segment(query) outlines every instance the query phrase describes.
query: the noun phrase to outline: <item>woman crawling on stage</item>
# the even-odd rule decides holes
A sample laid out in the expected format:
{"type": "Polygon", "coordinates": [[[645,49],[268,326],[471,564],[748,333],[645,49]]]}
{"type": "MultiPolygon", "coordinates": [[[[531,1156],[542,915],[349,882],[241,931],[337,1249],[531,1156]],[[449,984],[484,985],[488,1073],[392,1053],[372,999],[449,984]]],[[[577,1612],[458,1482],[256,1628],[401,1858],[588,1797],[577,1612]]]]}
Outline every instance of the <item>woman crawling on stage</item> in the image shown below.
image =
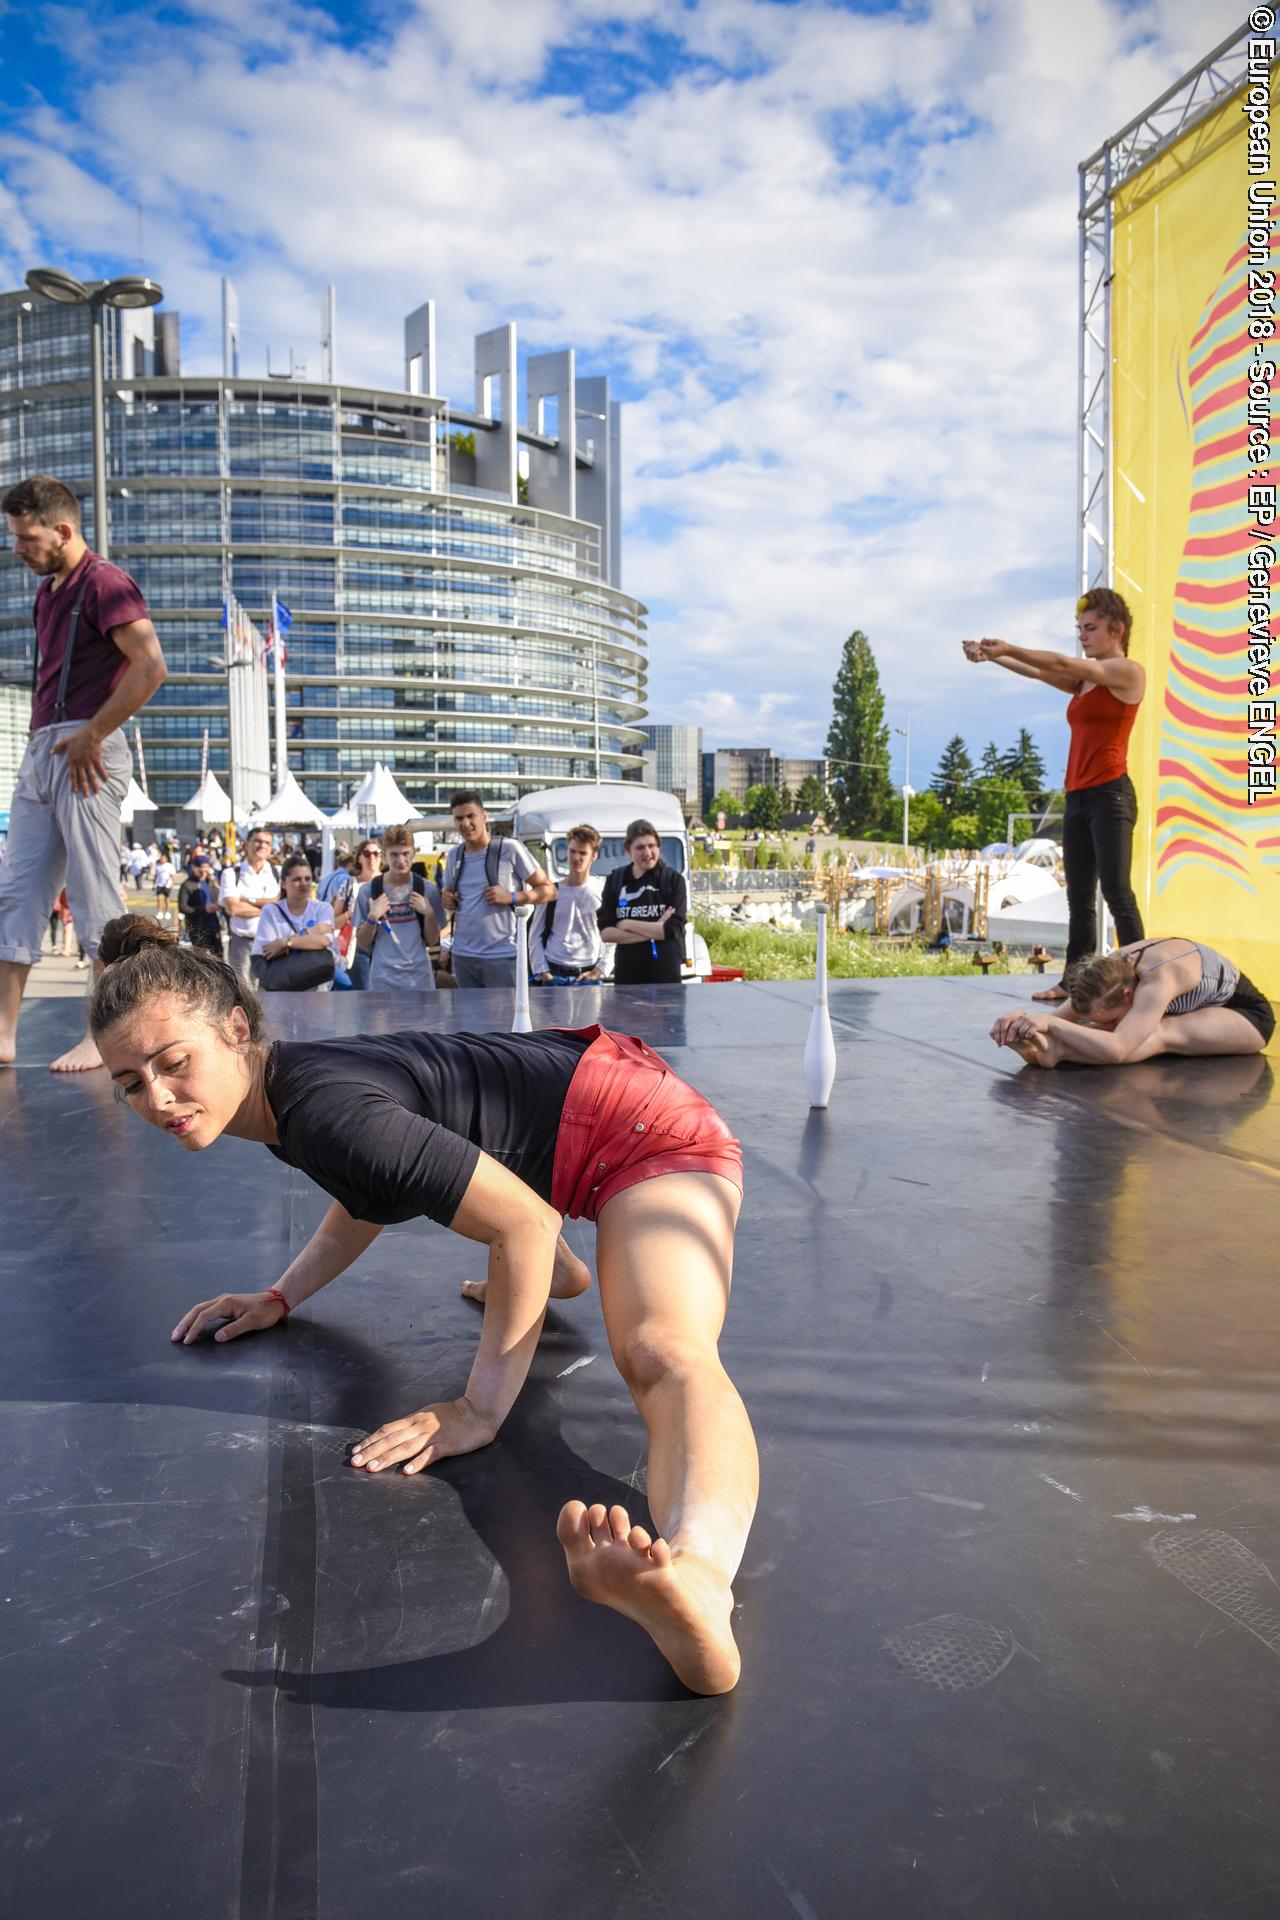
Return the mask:
{"type": "Polygon", "coordinates": [[[1014,1013],[999,1018],[990,1032],[996,1044],[1010,1046],[1030,1064],[1051,1069],[1064,1061],[1088,1065],[1135,1063],[1162,1054],[1201,1055],[1253,1054],[1264,1050],[1275,1028],[1275,1015],[1268,1000],[1228,959],[1198,942],[1171,936],[1132,944],[1107,955],[1090,957],[1068,973],[1069,1006],[1059,1014],[1014,1013]]]}
{"type": "Polygon", "coordinates": [[[188,1346],[216,1324],[219,1343],[272,1326],[350,1266],[387,1224],[425,1215],[488,1247],[488,1280],[463,1289],[485,1301],[481,1338],[465,1392],[386,1423],[354,1449],[352,1465],[373,1474],[398,1466],[409,1474],[492,1442],[527,1377],[549,1299],[585,1291],[591,1275],[559,1237],[562,1215],[595,1220],[601,1303],[612,1354],[649,1431],[648,1499],[659,1535],[632,1525],[625,1508],[567,1502],[556,1525],[574,1589],[638,1622],[689,1689],[715,1695],[733,1688],[741,1665],[731,1628],[732,1590],[758,1496],[757,1452],[747,1413],[718,1356],[742,1185],[740,1146],[716,1111],[642,1042],[595,1027],[518,1035],[405,1033],[265,1044],[258,999],[217,956],[179,946],[158,921],[122,916],[106,926],[89,1022],[115,1084],[139,1116],[197,1152],[225,1133],[260,1143],[323,1187],[334,1200],[315,1234],[272,1288],[205,1299],[185,1313],[171,1337],[188,1346]]]}

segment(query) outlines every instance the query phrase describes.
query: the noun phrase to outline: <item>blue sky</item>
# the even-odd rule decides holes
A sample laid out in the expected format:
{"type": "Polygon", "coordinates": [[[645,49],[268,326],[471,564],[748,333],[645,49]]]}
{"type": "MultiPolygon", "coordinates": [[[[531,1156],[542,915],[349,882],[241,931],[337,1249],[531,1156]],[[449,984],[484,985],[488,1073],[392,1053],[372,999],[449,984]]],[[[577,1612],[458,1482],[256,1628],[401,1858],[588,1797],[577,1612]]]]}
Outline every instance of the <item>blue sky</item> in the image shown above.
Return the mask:
{"type": "Polygon", "coordinates": [[[441,387],[468,401],[472,334],[515,316],[524,352],[574,345],[581,373],[608,372],[624,400],[624,584],[650,607],[652,715],[701,721],[708,745],[767,744],[794,755],[821,752],[843,637],[860,626],[874,643],[892,722],[911,721],[913,785],[958,730],[975,753],[1029,725],[1056,774],[1066,753],[1060,697],[962,661],[960,639],[992,632],[1043,646],[1070,646],[1074,581],[1076,164],[1239,23],[1233,0],[1077,0],[1068,14],[1039,0],[864,0],[446,0],[359,9],[213,0],[208,6],[62,6],[0,13],[0,285],[13,286],[36,260],[92,274],[137,269],[139,254],[183,315],[184,365],[217,368],[220,274],[237,282],[251,371],[296,350],[317,364],[320,302],[328,280],[338,287],[340,376],[399,385],[402,314],[433,296],[441,333],[441,387]]]}

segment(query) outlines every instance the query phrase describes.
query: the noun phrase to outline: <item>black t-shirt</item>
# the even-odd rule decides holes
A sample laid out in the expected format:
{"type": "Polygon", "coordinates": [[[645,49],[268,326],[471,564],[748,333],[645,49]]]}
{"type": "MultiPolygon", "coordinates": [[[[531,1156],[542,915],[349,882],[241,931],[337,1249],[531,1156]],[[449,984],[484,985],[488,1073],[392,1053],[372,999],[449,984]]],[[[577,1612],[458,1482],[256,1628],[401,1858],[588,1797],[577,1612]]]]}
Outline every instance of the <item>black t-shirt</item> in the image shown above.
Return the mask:
{"type": "Polygon", "coordinates": [[[499,1161],[549,1203],[557,1132],[570,1081],[593,1033],[545,1029],[528,1035],[466,1033],[446,1036],[416,1031],[305,1042],[277,1042],[270,1048],[265,1084],[281,1144],[270,1149],[279,1159],[302,1170],[358,1219],[387,1224],[424,1216],[449,1225],[467,1189],[482,1150],[499,1161]]]}
{"type": "Polygon", "coordinates": [[[616,985],[680,983],[684,956],[687,895],[684,878],[661,859],[642,879],[636,880],[630,863],[609,873],[596,919],[601,929],[656,920],[670,907],[675,910],[665,929],[665,938],[656,942],[617,944],[613,979],[616,985]]]}

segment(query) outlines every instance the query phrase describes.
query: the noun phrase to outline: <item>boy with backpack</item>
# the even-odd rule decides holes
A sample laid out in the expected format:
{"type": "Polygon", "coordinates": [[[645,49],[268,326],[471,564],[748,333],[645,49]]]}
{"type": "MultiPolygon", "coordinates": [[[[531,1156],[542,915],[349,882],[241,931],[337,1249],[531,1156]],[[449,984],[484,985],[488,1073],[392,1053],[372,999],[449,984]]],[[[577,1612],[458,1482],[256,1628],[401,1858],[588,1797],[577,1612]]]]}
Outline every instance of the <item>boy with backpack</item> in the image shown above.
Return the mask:
{"type": "Polygon", "coordinates": [[[435,973],[430,949],[438,945],[442,908],[439,888],[412,871],[414,845],[411,830],[403,825],[388,828],[381,840],[384,870],[359,886],[352,914],[357,947],[370,955],[368,990],[435,990],[435,973]]]}
{"type": "Polygon", "coordinates": [[[450,968],[459,988],[515,988],[517,904],[543,905],[555,897],[554,885],[519,840],[490,835],[485,809],[478,793],[464,790],[454,795],[449,806],[461,841],[447,855],[441,896],[445,910],[455,915],[450,968]]]}
{"type": "Polygon", "coordinates": [[[604,890],[604,879],[591,876],[591,867],[600,845],[600,835],[590,824],[573,828],[567,837],[568,878],[560,882],[554,901],[536,910],[530,925],[530,969],[535,982],[545,984],[557,977],[578,980],[600,980],[603,976],[604,945],[596,921],[604,890]]]}

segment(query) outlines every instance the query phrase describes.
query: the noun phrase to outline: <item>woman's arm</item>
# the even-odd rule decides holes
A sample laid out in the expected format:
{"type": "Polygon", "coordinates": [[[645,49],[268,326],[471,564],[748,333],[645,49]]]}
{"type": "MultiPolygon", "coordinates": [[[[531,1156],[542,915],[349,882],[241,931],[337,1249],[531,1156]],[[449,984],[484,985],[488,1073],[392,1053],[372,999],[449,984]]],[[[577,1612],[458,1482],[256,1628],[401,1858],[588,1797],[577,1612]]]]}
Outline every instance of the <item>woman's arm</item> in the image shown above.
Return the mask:
{"type": "Polygon", "coordinates": [[[984,639],[977,642],[964,642],[966,658],[975,663],[991,662],[1021,676],[1050,685],[1063,692],[1075,694],[1083,677],[1073,670],[1076,662],[1068,663],[1065,656],[1045,651],[1019,648],[997,639],[984,639]]]}
{"type": "Polygon", "coordinates": [[[1165,1014],[1173,992],[1153,982],[1145,991],[1139,990],[1129,1011],[1111,1031],[1049,1016],[1045,1030],[1059,1038],[1071,1057],[1096,1064],[1118,1064],[1124,1062],[1154,1034],[1165,1014]]]}
{"type": "Polygon", "coordinates": [[[451,1222],[451,1230],[489,1247],[488,1282],[480,1343],[464,1394],[459,1399],[430,1405],[403,1419],[385,1424],[355,1451],[352,1463],[375,1472],[400,1463],[411,1474],[443,1458],[475,1450],[493,1440],[524,1383],[537,1344],[547,1303],[561,1222],[554,1210],[499,1162],[482,1152],[462,1201],[451,1222]]]}
{"type": "Polygon", "coordinates": [[[191,1308],[174,1329],[170,1339],[188,1346],[200,1338],[208,1323],[230,1317],[231,1323],[214,1335],[219,1344],[277,1323],[285,1313],[313,1295],[344,1271],[366,1250],[381,1230],[381,1225],[354,1219],[337,1201],[332,1203],[314,1234],[272,1289],[282,1295],[285,1306],[264,1291],[254,1295],[224,1294],[191,1308]]]}

